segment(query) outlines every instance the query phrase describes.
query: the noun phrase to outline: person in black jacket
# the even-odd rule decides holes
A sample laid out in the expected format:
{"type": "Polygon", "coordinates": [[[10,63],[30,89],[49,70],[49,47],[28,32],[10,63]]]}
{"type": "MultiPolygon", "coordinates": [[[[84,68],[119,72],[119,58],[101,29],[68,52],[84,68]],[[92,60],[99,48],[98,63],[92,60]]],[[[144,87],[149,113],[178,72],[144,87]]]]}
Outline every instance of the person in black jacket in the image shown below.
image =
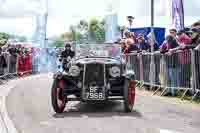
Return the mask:
{"type": "Polygon", "coordinates": [[[67,68],[66,69],[66,64],[68,64],[70,59],[71,59],[75,56],[75,52],[71,50],[71,44],[67,43],[66,42],[65,49],[65,50],[61,52],[61,55],[59,61],[62,62],[63,69],[66,70],[67,68]]]}
{"type": "Polygon", "coordinates": [[[4,75],[4,70],[7,66],[6,60],[2,53],[2,48],[0,46],[0,75],[4,75]]]}
{"type": "Polygon", "coordinates": [[[71,44],[67,43],[65,46],[65,50],[61,52],[61,58],[69,58],[67,57],[73,58],[75,56],[75,52],[71,50],[71,44]]]}

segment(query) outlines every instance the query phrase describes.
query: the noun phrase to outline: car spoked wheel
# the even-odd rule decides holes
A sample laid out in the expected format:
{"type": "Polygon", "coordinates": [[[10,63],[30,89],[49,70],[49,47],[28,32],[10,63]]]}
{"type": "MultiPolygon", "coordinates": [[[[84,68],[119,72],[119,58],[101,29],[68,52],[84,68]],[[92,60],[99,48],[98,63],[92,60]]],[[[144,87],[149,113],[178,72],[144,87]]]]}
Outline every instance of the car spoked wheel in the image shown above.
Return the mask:
{"type": "Polygon", "coordinates": [[[125,112],[131,112],[133,108],[135,101],[135,92],[136,94],[135,90],[136,92],[135,86],[136,88],[136,82],[133,80],[127,80],[125,81],[124,92],[124,100],[125,112]]]}
{"type": "Polygon", "coordinates": [[[65,97],[63,95],[63,88],[61,88],[58,82],[60,81],[55,80],[52,88],[52,104],[53,108],[56,113],[62,113],[64,110],[66,104],[65,99],[65,97]]]}

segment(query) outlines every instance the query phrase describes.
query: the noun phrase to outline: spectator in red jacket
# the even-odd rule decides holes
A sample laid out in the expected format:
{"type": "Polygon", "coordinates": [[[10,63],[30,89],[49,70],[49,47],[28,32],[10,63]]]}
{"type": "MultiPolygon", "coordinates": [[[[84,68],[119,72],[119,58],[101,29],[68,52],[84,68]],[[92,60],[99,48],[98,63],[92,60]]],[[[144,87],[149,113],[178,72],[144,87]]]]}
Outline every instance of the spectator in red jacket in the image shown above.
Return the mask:
{"type": "Polygon", "coordinates": [[[25,59],[23,51],[20,51],[19,55],[17,59],[17,72],[19,77],[22,77],[24,72],[25,72],[25,59]]]}
{"type": "Polygon", "coordinates": [[[186,31],[182,30],[178,32],[177,37],[177,41],[179,45],[186,45],[191,44],[192,40],[185,32],[186,31]]]}
{"type": "Polygon", "coordinates": [[[190,51],[185,47],[191,45],[192,41],[192,39],[186,34],[184,30],[181,30],[177,35],[177,41],[180,47],[180,49],[178,49],[183,51],[179,53],[178,52],[178,57],[180,65],[181,65],[181,68],[180,75],[183,75],[179,77],[181,78],[180,79],[180,83],[181,87],[189,88],[190,86],[191,70],[191,60],[190,51]]]}
{"type": "Polygon", "coordinates": [[[25,59],[24,57],[25,61],[25,74],[27,75],[31,73],[32,68],[31,59],[31,55],[28,50],[25,50],[25,59]]]}

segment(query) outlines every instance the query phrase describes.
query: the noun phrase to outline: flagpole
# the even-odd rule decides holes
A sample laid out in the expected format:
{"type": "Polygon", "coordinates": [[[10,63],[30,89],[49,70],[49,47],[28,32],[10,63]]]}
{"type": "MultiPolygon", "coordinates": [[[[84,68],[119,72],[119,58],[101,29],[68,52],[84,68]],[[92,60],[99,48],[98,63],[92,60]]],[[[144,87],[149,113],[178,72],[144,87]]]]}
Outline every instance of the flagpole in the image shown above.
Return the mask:
{"type": "Polygon", "coordinates": [[[45,3],[45,8],[44,21],[45,21],[44,24],[44,48],[47,48],[47,40],[48,42],[47,35],[47,28],[48,14],[48,0],[46,0],[45,3]]]}

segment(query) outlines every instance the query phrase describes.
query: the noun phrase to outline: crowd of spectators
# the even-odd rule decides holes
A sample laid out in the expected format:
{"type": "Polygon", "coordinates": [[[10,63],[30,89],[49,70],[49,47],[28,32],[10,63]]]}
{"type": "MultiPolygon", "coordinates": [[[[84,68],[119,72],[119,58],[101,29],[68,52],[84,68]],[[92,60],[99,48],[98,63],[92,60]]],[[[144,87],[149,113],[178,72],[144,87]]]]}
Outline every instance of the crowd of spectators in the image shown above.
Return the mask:
{"type": "Polygon", "coordinates": [[[172,29],[169,30],[169,34],[167,35],[165,40],[161,46],[156,42],[156,39],[153,44],[151,40],[152,37],[151,34],[148,35],[146,40],[143,33],[140,33],[140,34],[136,36],[135,34],[128,31],[127,31],[124,33],[125,37],[117,41],[120,42],[122,48],[122,52],[125,53],[139,52],[144,51],[148,52],[155,51],[160,51],[161,53],[172,52],[179,50],[182,50],[188,48],[193,48],[200,49],[200,21],[193,24],[190,28],[186,28],[178,31],[177,30],[172,28],[172,29]],[[152,49],[153,47],[153,51],[152,49]]]}
{"type": "Polygon", "coordinates": [[[20,76],[22,76],[25,72],[30,73],[31,69],[32,69],[31,58],[31,53],[32,53],[31,49],[23,47],[24,46],[18,45],[6,45],[0,48],[0,74],[1,76],[6,74],[10,74],[20,76]]]}
{"type": "Polygon", "coordinates": [[[9,45],[10,44],[6,45],[2,46],[4,47],[0,47],[0,78],[3,77],[5,77],[7,75],[19,76],[20,77],[24,75],[34,74],[40,72],[53,72],[57,70],[57,60],[58,54],[60,51],[59,49],[49,48],[44,49],[35,47],[29,47],[19,44],[15,44],[9,45]]]}
{"type": "MultiPolygon", "coordinates": [[[[137,36],[132,33],[128,31],[126,32],[125,33],[125,38],[121,39],[120,42],[122,47],[122,51],[124,54],[131,53],[146,51],[147,52],[151,52],[152,44],[150,40],[151,39],[149,35],[147,38],[149,39],[145,40],[144,34],[140,33],[142,34],[137,35],[137,36]]],[[[158,50],[159,47],[157,43],[153,44],[154,51],[158,50]]]]}
{"type": "MultiPolygon", "coordinates": [[[[163,43],[159,46],[156,41],[152,41],[152,37],[150,33],[146,40],[142,33],[136,36],[134,33],[128,32],[130,31],[125,32],[125,38],[121,39],[120,42],[122,49],[123,54],[138,53],[143,52],[146,53],[152,52],[156,53],[160,53],[160,55],[164,55],[164,62],[166,69],[164,73],[167,86],[173,89],[169,89],[169,92],[165,93],[174,96],[176,95],[175,87],[191,88],[192,76],[191,78],[192,73],[191,62],[192,64],[191,58],[191,54],[190,49],[196,51],[200,50],[200,21],[195,23],[190,27],[178,31],[173,28],[169,30],[169,34],[166,37],[163,43]]],[[[142,71],[146,76],[143,77],[144,81],[149,82],[150,60],[151,60],[150,56],[143,56],[146,54],[142,54],[142,59],[143,69],[142,71]]],[[[196,81],[200,81],[200,76],[199,68],[200,70],[199,61],[199,52],[195,52],[195,75],[196,81]]],[[[158,71],[160,68],[160,60],[159,56],[154,56],[156,71],[155,73],[156,77],[156,84],[159,84],[159,79],[158,79],[160,71],[158,71]]],[[[132,57],[133,65],[135,71],[141,73],[139,63],[140,59],[132,57]]],[[[200,88],[200,83],[197,82],[196,88],[200,88]]],[[[138,79],[141,79],[140,75],[135,74],[138,79]]]]}

